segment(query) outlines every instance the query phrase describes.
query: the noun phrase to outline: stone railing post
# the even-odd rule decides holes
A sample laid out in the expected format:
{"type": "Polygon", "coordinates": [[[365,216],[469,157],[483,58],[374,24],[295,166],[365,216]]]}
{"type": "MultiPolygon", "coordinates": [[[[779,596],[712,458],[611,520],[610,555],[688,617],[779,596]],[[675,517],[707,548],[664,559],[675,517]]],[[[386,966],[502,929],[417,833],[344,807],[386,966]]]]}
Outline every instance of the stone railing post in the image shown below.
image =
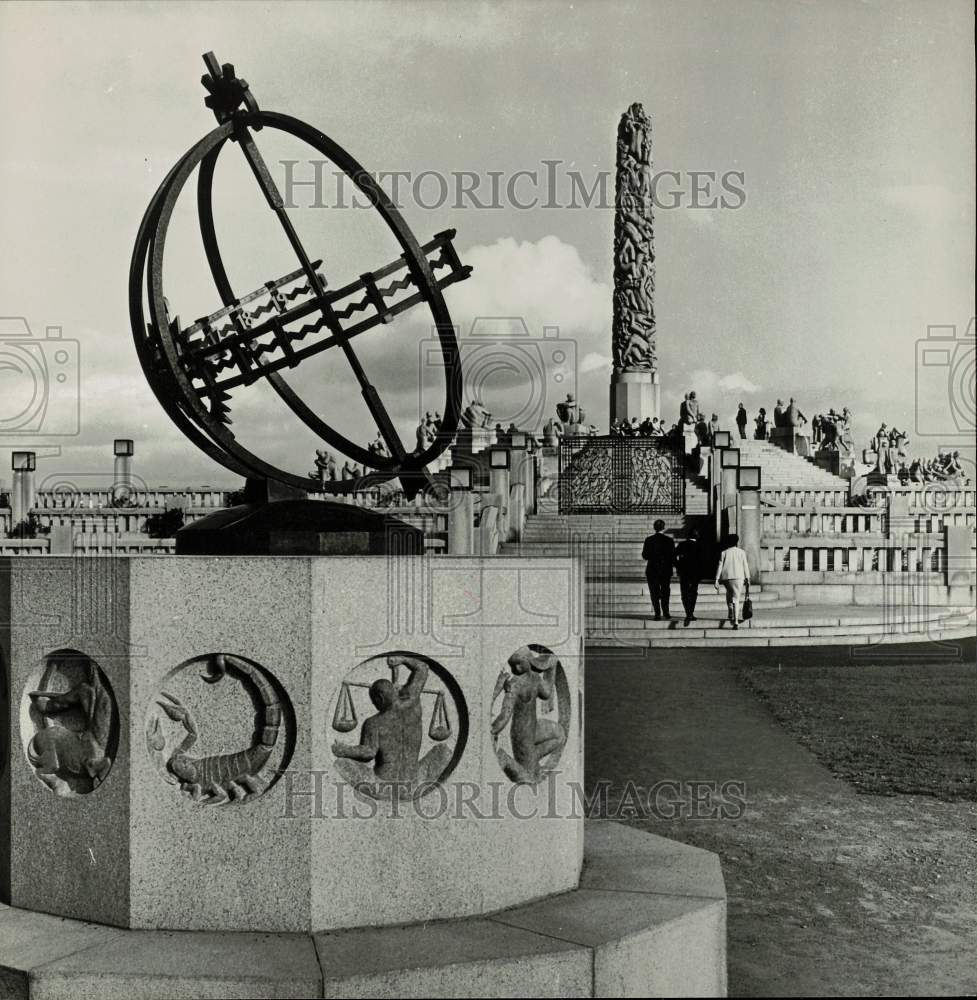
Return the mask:
{"type": "Polygon", "coordinates": [[[528,496],[530,457],[527,448],[527,437],[524,433],[514,432],[510,436],[510,461],[511,465],[510,476],[509,539],[518,541],[521,537],[529,504],[528,496]]]}
{"type": "Polygon", "coordinates": [[[750,570],[750,582],[759,583],[761,579],[762,521],[761,494],[761,469],[757,466],[742,466],[737,469],[736,516],[740,547],[746,552],[750,570]]]}
{"type": "Polygon", "coordinates": [[[447,519],[447,550],[449,555],[471,555],[474,550],[474,496],[471,488],[472,480],[472,469],[467,466],[453,466],[448,469],[450,488],[449,503],[447,519]]]}
{"type": "Polygon", "coordinates": [[[510,450],[505,447],[494,447],[489,450],[489,492],[499,497],[498,527],[500,539],[504,541],[508,538],[509,526],[509,512],[508,508],[510,491],[510,450]]]}
{"type": "Polygon", "coordinates": [[[11,528],[15,529],[28,519],[29,514],[35,505],[34,473],[36,468],[36,453],[29,451],[13,451],[12,456],[11,523],[11,528]]]}

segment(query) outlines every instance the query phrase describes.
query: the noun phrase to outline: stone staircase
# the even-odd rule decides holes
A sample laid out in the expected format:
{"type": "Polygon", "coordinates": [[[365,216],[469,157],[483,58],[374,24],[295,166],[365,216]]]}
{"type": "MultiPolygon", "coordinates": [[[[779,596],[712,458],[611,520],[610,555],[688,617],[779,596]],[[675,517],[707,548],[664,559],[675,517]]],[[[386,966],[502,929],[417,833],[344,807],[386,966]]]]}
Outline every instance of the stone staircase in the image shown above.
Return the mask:
{"type": "Polygon", "coordinates": [[[835,506],[845,506],[849,493],[849,480],[836,476],[818,467],[810,460],[788,452],[767,441],[747,439],[735,441],[735,446],[740,449],[740,465],[756,465],[762,467],[761,485],[764,498],[780,503],[792,494],[803,502],[835,506]]]}
{"type": "MultiPolygon", "coordinates": [[[[755,616],[735,631],[728,627],[724,594],[716,594],[712,580],[702,581],[696,608],[697,620],[684,627],[678,580],[672,580],[670,609],[675,620],[654,622],[640,550],[655,518],[633,515],[565,515],[538,513],[527,518],[520,541],[503,544],[500,557],[534,556],[541,557],[576,555],[584,561],[586,574],[586,636],[594,645],[677,647],[713,646],[872,645],[883,643],[946,640],[974,635],[974,616],[958,609],[909,603],[854,606],[828,603],[799,605],[775,586],[751,585],[755,616]]],[[[700,514],[664,516],[667,531],[678,540],[702,518],[700,514]]]]}
{"type": "MultiPolygon", "coordinates": [[[[586,633],[588,641],[601,646],[716,646],[869,645],[944,640],[973,636],[976,627],[972,610],[927,603],[922,591],[906,594],[874,586],[869,601],[837,596],[838,588],[812,584],[801,604],[796,598],[799,581],[830,576],[820,554],[785,573],[768,572],[766,585],[751,585],[755,616],[735,631],[728,626],[724,594],[716,594],[712,579],[701,582],[695,620],[685,627],[677,579],[672,581],[670,609],[676,620],[654,622],[641,553],[643,539],[652,532],[653,515],[560,515],[555,494],[539,503],[538,512],[527,517],[519,541],[504,543],[498,555],[548,557],[575,555],[583,560],[586,573],[586,633]],[[823,573],[807,572],[812,567],[823,569],[823,573]]],[[[885,546],[880,513],[847,507],[849,482],[765,441],[739,441],[742,465],[761,465],[764,506],[765,570],[775,569],[786,557],[771,558],[767,548],[794,544],[794,531],[803,533],[797,544],[845,545],[848,531],[855,531],[861,545],[885,546]]],[[[679,541],[695,525],[705,539],[711,537],[706,479],[686,474],[686,513],[663,517],[668,533],[679,541]]],[[[840,574],[850,591],[852,578],[896,577],[891,574],[840,574]]]]}

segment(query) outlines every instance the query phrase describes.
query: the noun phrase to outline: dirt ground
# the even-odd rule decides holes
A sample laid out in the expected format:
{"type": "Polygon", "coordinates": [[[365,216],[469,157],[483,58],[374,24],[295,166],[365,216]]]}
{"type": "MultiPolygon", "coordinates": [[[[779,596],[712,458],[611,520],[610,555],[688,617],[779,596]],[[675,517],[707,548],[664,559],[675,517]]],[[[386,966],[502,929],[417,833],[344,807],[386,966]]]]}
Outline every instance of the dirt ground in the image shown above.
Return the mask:
{"type": "Polygon", "coordinates": [[[916,795],[870,796],[837,778],[778,724],[768,708],[738,676],[738,671],[757,662],[753,652],[740,663],[734,651],[670,650],[638,658],[594,650],[587,653],[587,780],[605,780],[647,788],[662,779],[736,780],[746,784],[746,809],[741,816],[722,819],[670,819],[652,816],[631,820],[630,825],[718,852],[727,884],[729,989],[730,996],[874,995],[956,995],[977,993],[977,802],[916,795]]]}

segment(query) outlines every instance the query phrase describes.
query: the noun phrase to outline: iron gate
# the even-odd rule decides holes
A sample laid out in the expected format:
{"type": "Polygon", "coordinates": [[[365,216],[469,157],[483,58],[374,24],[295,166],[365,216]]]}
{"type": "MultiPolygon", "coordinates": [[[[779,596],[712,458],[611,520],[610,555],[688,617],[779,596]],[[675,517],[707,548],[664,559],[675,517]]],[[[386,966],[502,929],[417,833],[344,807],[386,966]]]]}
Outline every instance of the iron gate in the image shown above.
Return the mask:
{"type": "Polygon", "coordinates": [[[561,440],[559,450],[559,513],[564,514],[683,514],[685,510],[684,455],[663,438],[608,437],[566,437],[561,440]]]}

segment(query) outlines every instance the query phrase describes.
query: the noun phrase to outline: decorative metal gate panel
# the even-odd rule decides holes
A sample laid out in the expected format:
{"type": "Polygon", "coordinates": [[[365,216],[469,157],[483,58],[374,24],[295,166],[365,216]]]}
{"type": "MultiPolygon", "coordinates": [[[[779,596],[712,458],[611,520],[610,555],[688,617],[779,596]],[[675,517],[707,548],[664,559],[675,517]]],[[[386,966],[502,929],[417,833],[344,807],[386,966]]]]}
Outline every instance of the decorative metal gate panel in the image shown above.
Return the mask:
{"type": "Polygon", "coordinates": [[[564,514],[683,514],[685,510],[684,455],[663,438],[629,438],[609,437],[566,437],[561,440],[559,451],[559,513],[564,514]]]}

